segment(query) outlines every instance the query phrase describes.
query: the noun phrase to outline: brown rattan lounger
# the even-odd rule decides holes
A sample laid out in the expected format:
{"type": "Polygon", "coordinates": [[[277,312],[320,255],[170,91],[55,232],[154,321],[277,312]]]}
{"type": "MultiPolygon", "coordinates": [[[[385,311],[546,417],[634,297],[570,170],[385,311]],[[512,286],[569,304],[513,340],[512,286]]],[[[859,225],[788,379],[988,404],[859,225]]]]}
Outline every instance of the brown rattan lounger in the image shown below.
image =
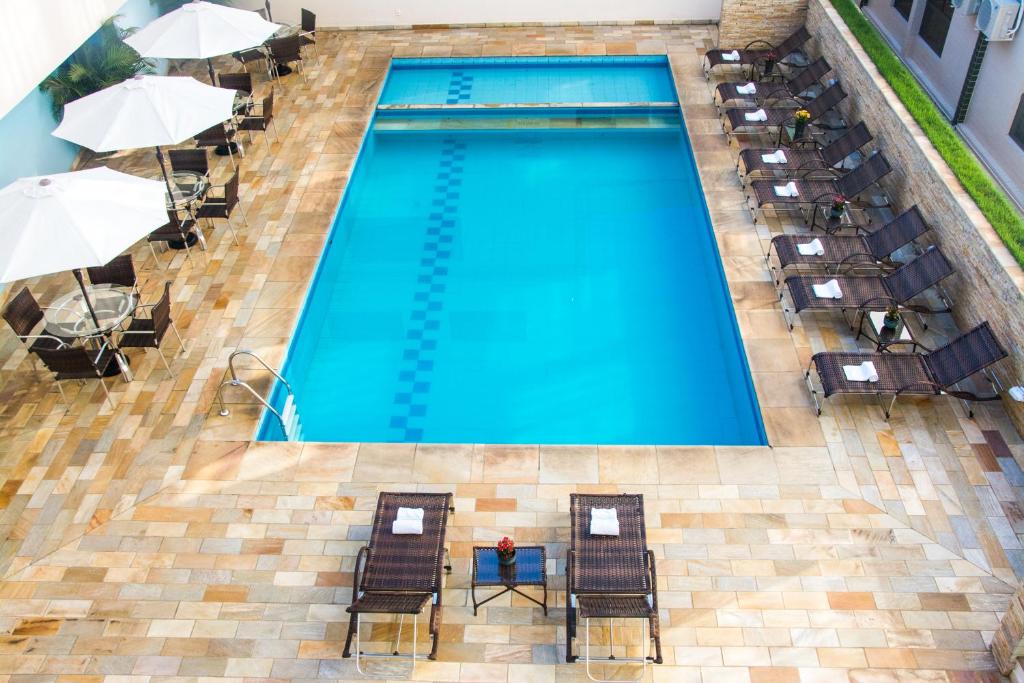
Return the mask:
{"type": "Polygon", "coordinates": [[[780,128],[795,121],[794,115],[798,108],[803,108],[810,114],[809,125],[817,121],[841,102],[847,95],[839,83],[835,83],[823,91],[815,98],[805,103],[794,100],[790,106],[764,108],[766,121],[748,121],[745,114],[754,113],[756,109],[749,107],[729,108],[724,111],[725,120],[730,124],[729,128],[722,128],[731,136],[742,134],[761,134],[774,128],[780,128]]]}
{"type": "MultiPolygon", "coordinates": [[[[995,336],[986,321],[928,354],[820,352],[812,357],[805,376],[819,416],[823,411],[810,377],[812,367],[817,371],[825,399],[835,394],[875,395],[880,399],[886,395],[893,395],[887,407],[882,401],[883,411],[887,419],[897,398],[903,395],[935,395],[948,394],[964,401],[990,401],[999,399],[999,395],[981,396],[957,388],[960,382],[992,365],[1008,355],[995,336]],[[856,382],[847,380],[843,365],[858,365],[869,360],[874,364],[878,378],[878,382],[856,382]]],[[[973,417],[973,410],[968,406],[968,413],[973,417]]]]}
{"type": "Polygon", "coordinates": [[[786,58],[800,49],[812,37],[806,27],[801,26],[798,30],[776,45],[762,40],[754,40],[742,49],[736,49],[740,56],[739,61],[728,61],[722,58],[724,54],[732,52],[734,49],[719,48],[708,50],[702,58],[702,67],[708,79],[711,69],[721,65],[728,65],[749,66],[762,61],[769,52],[774,52],[780,63],[785,63],[786,58]]]}
{"type": "MultiPolygon", "coordinates": [[[[655,646],[655,657],[644,654],[640,659],[612,658],[616,662],[638,661],[646,667],[647,662],[662,663],[655,565],[653,553],[646,545],[643,496],[638,494],[604,495],[570,494],[571,541],[567,556],[567,585],[566,618],[567,640],[566,661],[572,663],[579,657],[573,654],[573,641],[576,637],[577,619],[583,619],[588,626],[590,618],[636,618],[646,620],[649,625],[649,636],[655,646]],[[616,508],[620,532],[618,536],[595,536],[590,534],[590,518],[592,508],[616,508]]],[[[587,638],[585,655],[589,677],[589,627],[585,626],[587,638]]]]}
{"type": "Polygon", "coordinates": [[[747,148],[740,151],[737,162],[737,172],[742,168],[741,175],[746,176],[755,173],[759,176],[770,176],[774,173],[800,174],[809,171],[821,171],[836,167],[853,154],[860,150],[872,140],[872,135],[865,123],[861,122],[830,143],[811,149],[788,148],[783,150],[786,157],[786,163],[768,163],[763,160],[763,155],[776,153],[777,148],[747,148]]]}
{"type": "Polygon", "coordinates": [[[796,313],[806,310],[872,310],[879,311],[895,306],[919,313],[931,313],[948,312],[948,309],[934,310],[918,305],[910,305],[910,301],[955,272],[940,250],[931,245],[921,256],[888,274],[867,276],[831,275],[796,275],[786,278],[785,284],[790,293],[796,313]],[[817,297],[813,289],[814,285],[823,284],[833,279],[838,282],[842,295],[839,299],[817,297]]]}
{"type": "MultiPolygon", "coordinates": [[[[755,205],[752,209],[753,221],[757,223],[759,213],[763,215],[764,209],[770,206],[775,210],[800,211],[805,207],[813,207],[821,203],[829,204],[834,196],[841,195],[849,203],[855,203],[856,198],[876,184],[892,171],[891,167],[884,155],[880,152],[871,155],[857,167],[841,175],[839,170],[824,169],[833,173],[838,177],[817,179],[806,177],[789,180],[778,178],[752,181],[747,188],[747,199],[754,199],[755,205]],[[795,197],[778,195],[775,190],[776,186],[786,185],[789,181],[794,183],[798,193],[795,197]]],[[[820,174],[824,170],[813,171],[820,174]]]]}
{"type": "Polygon", "coordinates": [[[381,492],[379,496],[369,544],[360,549],[356,559],[353,577],[353,603],[347,609],[351,617],[342,657],[350,658],[353,635],[356,640],[356,664],[359,671],[360,656],[374,656],[359,652],[359,628],[361,614],[390,614],[413,615],[413,651],[411,655],[399,655],[396,644],[393,654],[385,656],[417,659],[415,633],[418,616],[430,602],[429,631],[432,637],[432,647],[428,659],[436,659],[442,612],[442,569],[451,570],[444,565],[446,524],[453,498],[452,494],[410,493],[381,492]],[[393,535],[392,528],[399,507],[424,509],[423,534],[393,535]]]}
{"type": "Polygon", "coordinates": [[[730,101],[739,101],[747,106],[761,106],[767,102],[780,99],[810,99],[799,97],[819,82],[832,68],[824,58],[819,58],[791,78],[781,83],[776,80],[768,81],[760,81],[755,83],[756,91],[752,94],[746,94],[738,92],[739,87],[747,85],[746,81],[720,83],[716,88],[715,94],[721,106],[730,101]]]}
{"type": "MultiPolygon", "coordinates": [[[[845,235],[807,235],[784,234],[773,237],[765,259],[773,273],[778,273],[791,266],[804,266],[822,268],[835,268],[853,264],[866,264],[871,266],[890,265],[889,257],[898,249],[910,243],[929,229],[916,205],[875,231],[867,234],[845,235]],[[801,254],[797,245],[809,243],[813,239],[818,239],[824,252],[822,256],[801,254]],[[773,248],[779,264],[778,269],[769,261],[773,248]]],[[[780,281],[776,275],[776,285],[780,281]]]]}

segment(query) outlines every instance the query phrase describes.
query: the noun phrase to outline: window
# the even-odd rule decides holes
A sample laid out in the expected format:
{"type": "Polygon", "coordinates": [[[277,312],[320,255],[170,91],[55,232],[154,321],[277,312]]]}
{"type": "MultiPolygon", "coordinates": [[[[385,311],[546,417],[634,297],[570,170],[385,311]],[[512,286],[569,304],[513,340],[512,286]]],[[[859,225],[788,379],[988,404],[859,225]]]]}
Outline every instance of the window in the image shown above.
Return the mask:
{"type": "Polygon", "coordinates": [[[1022,95],[1009,132],[1010,137],[1024,150],[1024,95],[1022,95]]]}
{"type": "Polygon", "coordinates": [[[905,20],[909,20],[912,6],[913,4],[913,0],[893,0],[893,6],[896,10],[905,20]]]}
{"type": "Polygon", "coordinates": [[[955,11],[950,0],[925,0],[925,8],[919,34],[937,55],[941,56],[952,17],[955,11]]]}

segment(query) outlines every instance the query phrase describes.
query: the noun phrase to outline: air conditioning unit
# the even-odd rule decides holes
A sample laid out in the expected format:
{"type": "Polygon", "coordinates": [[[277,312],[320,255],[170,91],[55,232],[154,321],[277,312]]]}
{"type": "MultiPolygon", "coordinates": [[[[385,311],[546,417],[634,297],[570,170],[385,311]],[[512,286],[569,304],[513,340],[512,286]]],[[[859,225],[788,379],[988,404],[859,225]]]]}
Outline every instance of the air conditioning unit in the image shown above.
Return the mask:
{"type": "Polygon", "coordinates": [[[1021,9],[1021,2],[1017,0],[981,0],[976,21],[976,28],[986,36],[989,41],[1001,41],[1012,40],[1016,31],[1016,27],[1021,9]]]}
{"type": "Polygon", "coordinates": [[[951,4],[955,8],[965,7],[965,15],[975,15],[978,13],[980,4],[981,4],[982,0],[951,0],[951,4]]]}

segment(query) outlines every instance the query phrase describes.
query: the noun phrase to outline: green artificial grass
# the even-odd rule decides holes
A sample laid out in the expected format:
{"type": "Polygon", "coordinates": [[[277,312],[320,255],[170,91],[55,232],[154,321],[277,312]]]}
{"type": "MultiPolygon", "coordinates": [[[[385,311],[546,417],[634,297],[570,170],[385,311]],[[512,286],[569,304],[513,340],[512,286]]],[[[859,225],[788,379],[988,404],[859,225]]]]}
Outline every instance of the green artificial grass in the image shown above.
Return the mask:
{"type": "Polygon", "coordinates": [[[875,28],[863,15],[851,0],[830,0],[860,44],[951,169],[964,188],[976,203],[1019,263],[1024,267],[1024,218],[1012,202],[990,176],[907,68],[899,59],[875,28]]]}

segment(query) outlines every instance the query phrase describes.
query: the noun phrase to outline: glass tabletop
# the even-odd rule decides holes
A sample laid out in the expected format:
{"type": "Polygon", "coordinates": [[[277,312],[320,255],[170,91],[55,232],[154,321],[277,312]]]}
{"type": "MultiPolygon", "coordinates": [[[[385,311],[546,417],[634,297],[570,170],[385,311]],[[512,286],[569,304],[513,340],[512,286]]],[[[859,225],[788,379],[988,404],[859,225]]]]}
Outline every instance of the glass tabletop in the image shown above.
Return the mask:
{"type": "Polygon", "coordinates": [[[206,177],[197,172],[187,171],[175,171],[169,175],[172,187],[172,193],[170,197],[166,197],[168,209],[178,208],[188,204],[201,196],[207,186],[206,177]]]}
{"type": "Polygon", "coordinates": [[[96,321],[93,320],[80,289],[76,289],[61,296],[45,309],[46,330],[57,336],[66,337],[86,337],[108,332],[119,324],[135,310],[137,302],[133,289],[121,288],[111,285],[93,285],[87,287],[89,299],[96,314],[96,321]]]}
{"type": "Polygon", "coordinates": [[[501,585],[505,586],[520,585],[542,585],[546,584],[545,553],[543,546],[523,546],[516,549],[516,562],[510,566],[499,565],[496,547],[474,547],[474,581],[476,585],[501,585]]]}

